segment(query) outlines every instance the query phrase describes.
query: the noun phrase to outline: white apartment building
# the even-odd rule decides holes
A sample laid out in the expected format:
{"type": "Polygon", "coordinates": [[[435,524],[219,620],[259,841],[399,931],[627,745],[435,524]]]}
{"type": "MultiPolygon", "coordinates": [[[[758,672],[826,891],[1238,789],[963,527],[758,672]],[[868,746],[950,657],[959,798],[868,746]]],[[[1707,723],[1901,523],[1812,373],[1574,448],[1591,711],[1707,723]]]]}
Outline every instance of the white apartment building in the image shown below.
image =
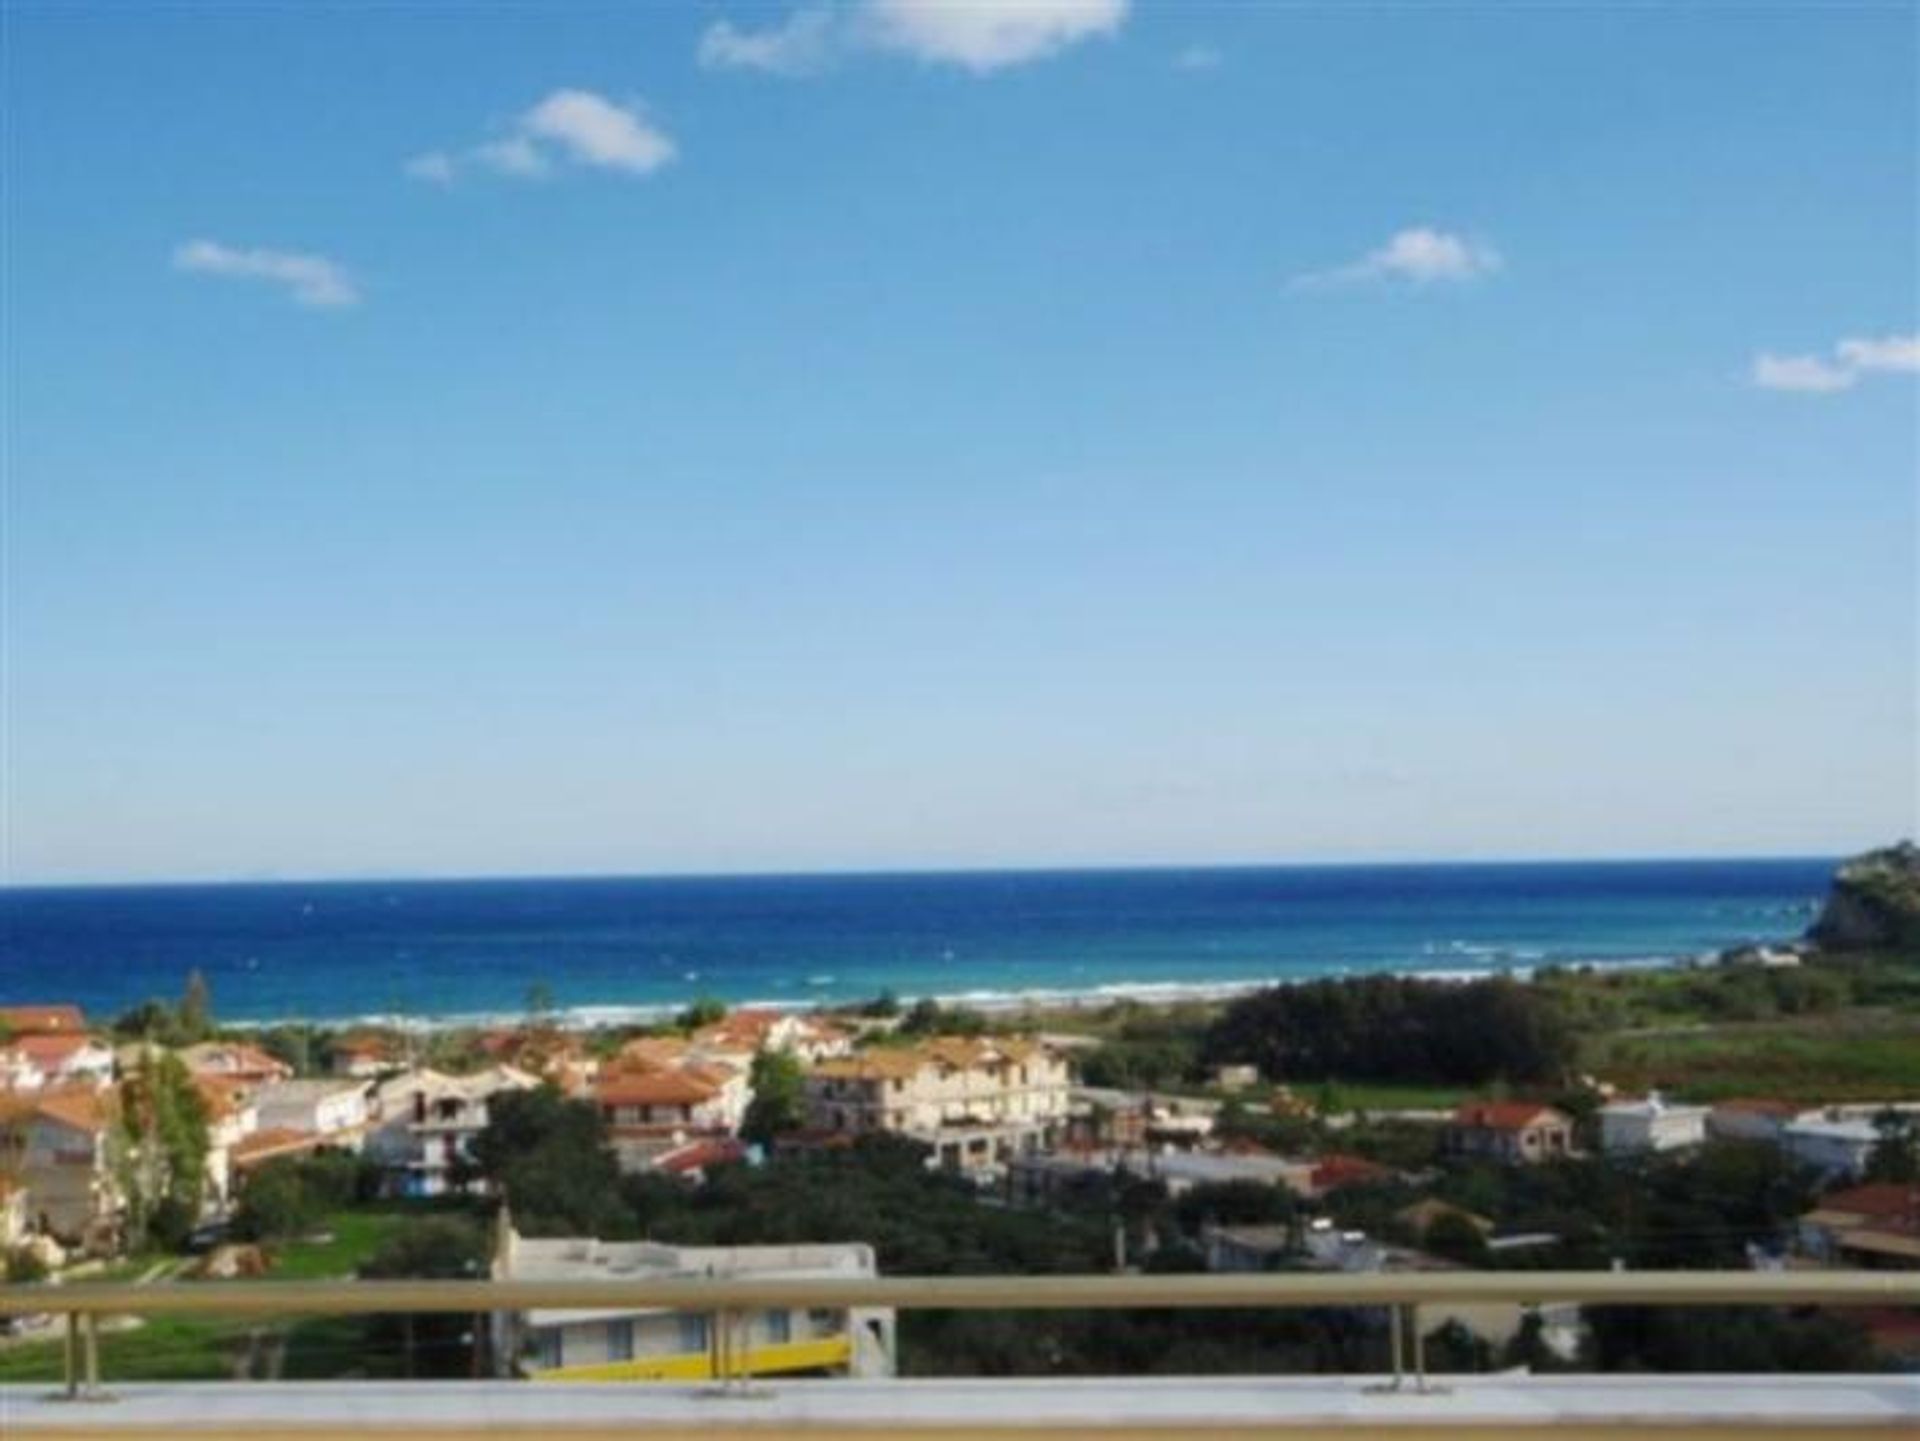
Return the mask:
{"type": "Polygon", "coordinates": [[[500,1093],[532,1089],[539,1083],[534,1077],[509,1066],[496,1066],[470,1075],[452,1076],[428,1069],[403,1072],[377,1085],[372,1093],[370,1126],[364,1150],[386,1170],[386,1185],[393,1194],[408,1196],[440,1196],[458,1189],[459,1171],[472,1160],[471,1145],[488,1124],[490,1101],[500,1093]]]}
{"type": "Polygon", "coordinates": [[[363,1080],[348,1078],[285,1080],[262,1085],[256,1094],[259,1127],[264,1131],[281,1130],[313,1133],[331,1144],[357,1149],[371,1115],[369,1086],[363,1080]]]}
{"type": "Polygon", "coordinates": [[[1066,1058],[1042,1044],[1024,1039],[942,1037],[903,1048],[873,1048],[856,1055],[822,1061],[807,1076],[808,1117],[812,1128],[843,1134],[899,1133],[933,1146],[941,1165],[958,1170],[997,1170],[1015,1156],[1047,1148],[1067,1121],[1070,1104],[1070,1075],[1066,1058]]]}
{"type": "Polygon", "coordinates": [[[1614,1100],[1598,1108],[1601,1150],[1607,1155],[1631,1155],[1678,1150],[1702,1144],[1706,1139],[1709,1107],[1671,1104],[1655,1092],[1643,1098],[1614,1100]]]}
{"type": "MultiPolygon", "coordinates": [[[[495,1363],[501,1375],[560,1381],[704,1380],[715,1376],[713,1321],[707,1313],[651,1308],[623,1310],[538,1309],[519,1313],[496,1313],[492,1319],[495,1363]]],[[[878,1274],[871,1246],[861,1244],[694,1248],[643,1242],[610,1243],[588,1238],[520,1238],[504,1215],[497,1231],[492,1275],[495,1280],[586,1281],[701,1278],[807,1280],[866,1278],[878,1274]]],[[[773,1307],[741,1315],[733,1333],[737,1369],[756,1376],[822,1374],[874,1379],[894,1375],[894,1315],[891,1309],[773,1307]]]]}

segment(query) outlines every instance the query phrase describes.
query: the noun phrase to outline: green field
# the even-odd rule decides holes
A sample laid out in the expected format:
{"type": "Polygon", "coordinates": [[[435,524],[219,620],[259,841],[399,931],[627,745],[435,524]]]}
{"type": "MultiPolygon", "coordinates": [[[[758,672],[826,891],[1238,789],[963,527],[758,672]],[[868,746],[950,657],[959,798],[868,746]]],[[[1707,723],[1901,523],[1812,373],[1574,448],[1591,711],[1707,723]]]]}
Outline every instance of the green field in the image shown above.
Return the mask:
{"type": "MultiPolygon", "coordinates": [[[[131,1329],[103,1332],[100,1343],[102,1375],[108,1380],[229,1379],[258,1369],[285,1338],[281,1374],[287,1377],[332,1377],[383,1360],[363,1355],[357,1318],[320,1318],[292,1323],[254,1324],[243,1319],[157,1316],[131,1329]]],[[[325,1238],[291,1243],[274,1256],[270,1280],[314,1280],[349,1277],[412,1217],[410,1211],[346,1211],[329,1216],[325,1238]]],[[[0,1347],[0,1382],[56,1382],[63,1374],[62,1344],[56,1339],[0,1347]]],[[[151,1259],[117,1265],[96,1279],[131,1280],[152,1264],[151,1259]]]]}
{"type": "Polygon", "coordinates": [[[1794,1100],[1860,1101],[1920,1098],[1920,1017],[1904,1013],[1881,1012],[1613,1035],[1595,1041],[1588,1050],[1591,1069],[1627,1091],[1659,1087],[1680,1098],[1707,1101],[1737,1096],[1794,1100]]]}

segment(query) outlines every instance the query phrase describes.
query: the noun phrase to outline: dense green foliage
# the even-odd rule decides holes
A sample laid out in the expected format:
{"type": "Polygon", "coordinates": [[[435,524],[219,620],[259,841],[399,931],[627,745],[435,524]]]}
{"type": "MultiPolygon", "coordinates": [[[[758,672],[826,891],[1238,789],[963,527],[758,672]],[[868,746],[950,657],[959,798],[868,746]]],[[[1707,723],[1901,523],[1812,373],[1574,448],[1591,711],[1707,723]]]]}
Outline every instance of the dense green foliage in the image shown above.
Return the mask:
{"type": "MultiPolygon", "coordinates": [[[[488,1251],[485,1231],[473,1218],[450,1214],[422,1217],[398,1233],[361,1266],[358,1273],[364,1279],[462,1280],[485,1276],[488,1251]]],[[[480,1373],[482,1328],[475,1317],[457,1314],[379,1315],[364,1321],[367,1351],[400,1356],[403,1376],[448,1377],[480,1373]]]]}
{"type": "Polygon", "coordinates": [[[740,1135],[748,1141],[765,1145],[778,1135],[798,1129],[805,1121],[805,1073],[798,1060],[786,1052],[762,1051],[753,1058],[750,1075],[752,1097],[740,1127],[740,1135]]]}
{"type": "Polygon", "coordinates": [[[365,1159],[341,1152],[323,1152],[311,1155],[276,1158],[261,1165],[242,1186],[232,1228],[238,1239],[274,1244],[295,1240],[315,1230],[330,1212],[372,1199],[378,1192],[379,1170],[365,1159]]]}
{"type": "Polygon", "coordinates": [[[1494,1081],[1559,1082],[1572,1069],[1576,1037],[1561,1010],[1544,991],[1504,977],[1459,984],[1388,975],[1353,979],[1329,979],[1260,991],[1233,1002],[1206,1034],[1201,1053],[1206,1064],[1252,1063],[1268,1076],[1290,1080],[1341,1077],[1481,1084],[1494,1081]]]}
{"type": "Polygon", "coordinates": [[[526,1234],[622,1236],[632,1234],[632,1217],[620,1200],[620,1178],[602,1114],[590,1101],[568,1099],[550,1084],[531,1090],[498,1094],[490,1103],[488,1125],[474,1140],[472,1151],[475,1170],[497,1187],[512,1209],[517,1227],[526,1234]]]}
{"type": "Polygon", "coordinates": [[[209,1126],[206,1105],[177,1054],[151,1048],[125,1074],[120,1089],[121,1102],[115,1137],[116,1172],[126,1199],[128,1235],[138,1244],[170,1249],[182,1244],[198,1218],[206,1184],[209,1126]]]}

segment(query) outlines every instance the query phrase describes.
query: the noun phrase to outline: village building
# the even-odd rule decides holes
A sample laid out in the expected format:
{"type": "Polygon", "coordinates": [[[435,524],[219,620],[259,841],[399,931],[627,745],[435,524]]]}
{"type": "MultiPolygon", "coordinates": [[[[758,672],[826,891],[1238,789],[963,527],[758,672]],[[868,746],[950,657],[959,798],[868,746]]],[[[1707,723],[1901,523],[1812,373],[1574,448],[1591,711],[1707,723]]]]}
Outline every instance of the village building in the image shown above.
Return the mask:
{"type": "Polygon", "coordinates": [[[1002,1168],[1012,1157],[1048,1148],[1066,1127],[1070,1103],[1068,1066],[1063,1056],[1035,1042],[1019,1038],[935,1038],[910,1047],[871,1048],[859,1054],[820,1061],[806,1077],[809,1124],[819,1129],[853,1136],[886,1133],[908,1136],[932,1146],[940,1165],[956,1170],[979,1171],[1002,1168]]]}
{"type": "Polygon", "coordinates": [[[1529,1102],[1469,1102],[1457,1107],[1444,1139],[1448,1150],[1457,1155],[1511,1164],[1529,1164],[1569,1155],[1572,1149],[1572,1120],[1553,1106],[1529,1102]]]}
{"type": "Polygon", "coordinates": [[[181,1061],[194,1076],[250,1083],[255,1085],[291,1079],[294,1073],[293,1068],[276,1056],[252,1044],[233,1042],[205,1042],[187,1047],[180,1052],[181,1061]]]}
{"type": "Polygon", "coordinates": [[[335,1076],[357,1079],[372,1079],[404,1066],[407,1059],[403,1047],[391,1037],[378,1034],[361,1034],[342,1038],[334,1042],[330,1051],[329,1068],[335,1076]]]}
{"type": "Polygon", "coordinates": [[[1705,1143],[1709,1111],[1707,1107],[1671,1104],[1656,1092],[1641,1098],[1616,1098],[1597,1110],[1601,1150],[1608,1156],[1640,1155],[1684,1149],[1705,1143]]]}
{"type": "Polygon", "coordinates": [[[385,1171],[384,1183],[391,1194],[413,1197],[439,1196],[464,1190],[471,1180],[472,1144],[489,1122],[491,1100],[503,1093],[532,1089],[539,1083],[534,1077],[510,1067],[496,1066],[470,1075],[452,1076],[428,1069],[403,1072],[377,1084],[372,1095],[372,1118],[363,1151],[385,1171]]]}
{"type": "Polygon", "coordinates": [[[1802,1251],[1815,1259],[1832,1264],[1882,1269],[1920,1270],[1920,1183],[1874,1183],[1829,1193],[1798,1221],[1798,1236],[1802,1251]]]}
{"type": "Polygon", "coordinates": [[[255,1095],[259,1125],[262,1130],[286,1130],[311,1133],[332,1146],[357,1150],[370,1118],[370,1087],[363,1081],[345,1077],[279,1081],[262,1086],[255,1095]]]}
{"type": "Polygon", "coordinates": [[[80,1007],[68,1004],[22,1005],[0,1007],[0,1035],[16,1037],[35,1035],[69,1035],[84,1034],[88,1029],[80,1007]]]}
{"type": "Polygon", "coordinates": [[[1787,1155],[1795,1161],[1818,1172],[1827,1179],[1852,1179],[1863,1175],[1869,1157],[1881,1138],[1878,1128],[1866,1117],[1833,1118],[1819,1117],[1794,1121],[1783,1128],[1781,1143],[1787,1155]]]}
{"type": "Polygon", "coordinates": [[[791,1012],[770,1008],[741,1008],[692,1033],[692,1047],[706,1055],[745,1066],[761,1051],[788,1053],[807,1065],[852,1053],[852,1038],[840,1027],[804,1012],[791,1012]]]}
{"type": "Polygon", "coordinates": [[[1716,1140],[1761,1142],[1774,1145],[1783,1144],[1785,1128],[1799,1121],[1819,1118],[1818,1108],[1791,1101],[1767,1099],[1732,1099],[1716,1103],[1710,1108],[1706,1123],[1708,1136],[1716,1140]]]}
{"type": "Polygon", "coordinates": [[[116,1060],[111,1048],[86,1033],[39,1033],[17,1036],[7,1047],[40,1077],[38,1085],[43,1087],[90,1086],[102,1088],[112,1084],[116,1060]]]}
{"type": "Polygon", "coordinates": [[[603,1115],[621,1169],[632,1172],[650,1169],[657,1158],[698,1138],[728,1138],[738,1130],[749,1098],[746,1074],[737,1067],[710,1061],[688,1061],[678,1067],[632,1068],[605,1071],[594,1083],[591,1096],[603,1115]]]}
{"type": "Polygon", "coordinates": [[[206,1204],[217,1213],[224,1213],[234,1200],[235,1180],[234,1156],[237,1148],[259,1130],[259,1115],[253,1083],[224,1076],[197,1075],[193,1082],[201,1098],[208,1122],[208,1150],[206,1160],[206,1204]]]}
{"type": "Polygon", "coordinates": [[[124,1200],[114,1172],[112,1150],[116,1102],[113,1094],[88,1085],[0,1098],[0,1170],[28,1191],[27,1226],[33,1231],[50,1235],[64,1244],[107,1253],[116,1245],[124,1200]]]}
{"type": "MultiPolygon", "coordinates": [[[[717,1376],[715,1320],[708,1312],[634,1306],[615,1310],[559,1308],[493,1313],[493,1353],[501,1373],[551,1381],[707,1380],[717,1376]]],[[[871,1246],[855,1243],[793,1246],[679,1247],[649,1242],[604,1242],[589,1238],[520,1238],[502,1212],[491,1269],[498,1281],[589,1281],[699,1278],[799,1281],[871,1278],[878,1273],[871,1246]]],[[[729,1337],[737,1374],[850,1376],[865,1379],[890,1378],[895,1370],[894,1316],[891,1309],[773,1306],[747,1310],[735,1320],[729,1337]]]]}

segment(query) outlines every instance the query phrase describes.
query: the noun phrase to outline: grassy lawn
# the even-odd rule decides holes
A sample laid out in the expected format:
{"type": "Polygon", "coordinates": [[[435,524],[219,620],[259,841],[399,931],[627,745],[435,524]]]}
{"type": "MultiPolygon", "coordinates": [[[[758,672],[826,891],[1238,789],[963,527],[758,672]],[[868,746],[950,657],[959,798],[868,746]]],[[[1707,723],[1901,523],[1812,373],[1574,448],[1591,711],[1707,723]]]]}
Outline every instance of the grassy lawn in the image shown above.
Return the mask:
{"type": "Polygon", "coordinates": [[[1658,1085],[1683,1099],[1707,1100],[1744,1096],[1797,1100],[1864,1101],[1920,1098],[1920,1016],[1891,1012],[1715,1026],[1599,1039],[1592,1046],[1590,1068],[1628,1090],[1658,1085]]]}
{"type": "Polygon", "coordinates": [[[403,1211],[350,1211],[331,1215],[324,1228],[329,1239],[294,1242],[281,1247],[274,1258],[270,1274],[274,1280],[315,1280],[350,1276],[408,1222],[411,1213],[403,1211]]]}
{"type": "MultiPolygon", "coordinates": [[[[249,1335],[271,1329],[242,1319],[158,1316],[131,1330],[103,1332],[100,1343],[102,1375],[109,1380],[174,1380],[231,1378],[250,1350],[249,1335]]],[[[281,1248],[268,1275],[273,1280],[316,1280],[347,1277],[407,1223],[413,1213],[395,1210],[340,1212],[327,1219],[328,1239],[297,1242],[281,1248]]],[[[284,1375],[290,1378],[330,1378],[347,1373],[382,1374],[392,1359],[364,1354],[360,1318],[338,1317],[296,1321],[288,1328],[284,1375]]],[[[0,1348],[0,1382],[58,1382],[63,1368],[62,1342],[57,1339],[0,1348]]],[[[146,1257],[118,1263],[90,1279],[133,1280],[162,1258],[146,1257]]]]}

